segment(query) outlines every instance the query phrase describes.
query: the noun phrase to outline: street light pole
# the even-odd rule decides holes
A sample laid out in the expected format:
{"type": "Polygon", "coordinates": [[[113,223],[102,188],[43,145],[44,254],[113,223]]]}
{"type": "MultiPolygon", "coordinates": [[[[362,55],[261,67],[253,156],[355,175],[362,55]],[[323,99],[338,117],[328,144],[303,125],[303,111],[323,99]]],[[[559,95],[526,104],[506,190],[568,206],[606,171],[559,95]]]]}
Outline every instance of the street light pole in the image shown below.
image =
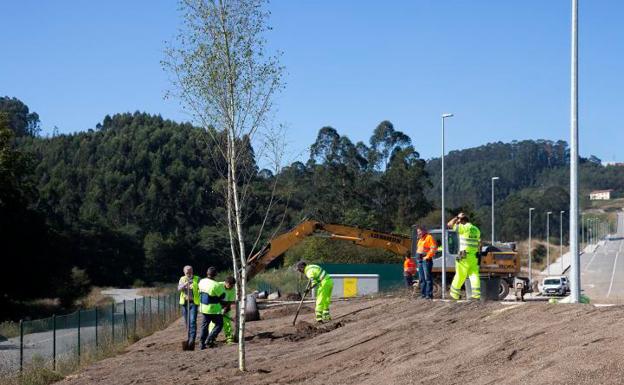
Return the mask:
{"type": "Polygon", "coordinates": [[[529,242],[528,259],[529,281],[529,285],[532,285],[532,211],[536,209],[534,208],[529,208],[529,242]]]}
{"type": "Polygon", "coordinates": [[[581,249],[584,249],[583,245],[584,243],[586,244],[585,236],[584,217],[584,213],[581,213],[581,240],[580,245],[581,243],[581,249]]]}
{"type": "Polygon", "coordinates": [[[491,180],[491,228],[492,226],[491,235],[492,235],[491,240],[492,245],[494,245],[495,239],[495,216],[494,195],[494,181],[499,179],[499,177],[492,177],[491,180]]]}
{"type": "Polygon", "coordinates": [[[560,211],[560,252],[561,270],[562,275],[564,270],[563,253],[563,215],[565,211],[561,210],[563,211],[560,211]]]}
{"type": "Polygon", "coordinates": [[[578,219],[579,215],[578,198],[578,87],[578,0],[572,0],[571,41],[571,97],[570,102],[571,106],[570,111],[570,201],[569,218],[570,254],[572,259],[570,279],[571,285],[571,303],[579,303],[581,288],[580,257],[578,243],[578,219]]]}
{"type": "Polygon", "coordinates": [[[442,299],[446,299],[446,252],[447,230],[447,224],[445,218],[445,176],[444,172],[445,146],[445,119],[448,118],[453,117],[453,114],[447,113],[441,115],[442,125],[442,143],[441,166],[441,215],[442,237],[442,287],[441,289],[442,299]]]}
{"type": "Polygon", "coordinates": [[[549,227],[550,219],[549,221],[550,215],[553,213],[550,211],[548,212],[547,213],[547,235],[546,239],[547,245],[547,275],[550,275],[550,250],[549,231],[549,227]]]}

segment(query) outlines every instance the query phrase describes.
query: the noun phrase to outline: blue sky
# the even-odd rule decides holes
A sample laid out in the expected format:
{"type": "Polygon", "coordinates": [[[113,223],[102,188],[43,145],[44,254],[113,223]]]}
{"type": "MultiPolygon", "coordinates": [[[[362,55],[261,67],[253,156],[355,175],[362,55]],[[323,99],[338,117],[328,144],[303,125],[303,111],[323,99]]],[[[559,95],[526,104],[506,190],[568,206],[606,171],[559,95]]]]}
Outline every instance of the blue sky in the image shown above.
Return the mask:
{"type": "MultiPolygon", "coordinates": [[[[355,141],[367,141],[376,125],[386,119],[410,136],[424,159],[440,155],[440,113],[453,112],[456,116],[447,123],[447,150],[460,149],[489,142],[540,138],[569,140],[570,0],[496,1],[492,0],[330,1],[273,0],[270,4],[272,32],[268,36],[271,48],[283,51],[282,63],[287,67],[286,88],[277,99],[276,122],[287,124],[290,159],[307,159],[306,150],[322,126],[331,125],[355,141]]],[[[178,120],[188,120],[188,116],[176,101],[162,98],[170,84],[160,65],[165,40],[172,40],[180,20],[176,1],[118,0],[101,1],[25,0],[0,2],[0,34],[3,43],[0,64],[0,94],[18,97],[40,114],[45,135],[57,125],[62,133],[92,128],[107,114],[139,110],[178,120]]],[[[606,161],[623,160],[624,130],[617,114],[622,108],[624,33],[620,16],[624,11],[624,2],[617,0],[580,0],[580,139],[582,155],[594,154],[606,161]]]]}

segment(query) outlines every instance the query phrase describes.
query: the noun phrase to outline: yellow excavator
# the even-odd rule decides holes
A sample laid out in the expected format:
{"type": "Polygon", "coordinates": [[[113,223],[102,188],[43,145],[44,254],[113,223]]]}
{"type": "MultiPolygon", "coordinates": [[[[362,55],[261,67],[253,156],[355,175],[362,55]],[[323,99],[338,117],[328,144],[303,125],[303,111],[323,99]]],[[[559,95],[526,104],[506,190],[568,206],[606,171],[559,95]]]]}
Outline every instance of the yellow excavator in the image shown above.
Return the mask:
{"type": "MultiPolygon", "coordinates": [[[[310,236],[319,236],[337,240],[348,241],[362,247],[383,249],[400,256],[415,255],[415,228],[411,237],[405,235],[383,232],[346,225],[334,224],[327,224],[312,220],[305,220],[292,229],[271,239],[260,251],[248,259],[247,268],[247,276],[249,280],[264,269],[272,262],[292,247],[310,236]]],[[[511,248],[504,250],[490,246],[484,246],[480,258],[480,273],[482,278],[496,277],[500,279],[499,299],[503,299],[509,294],[510,286],[514,288],[516,299],[521,301],[524,295],[529,289],[528,279],[519,277],[520,269],[520,260],[518,254],[511,248]]],[[[455,270],[455,258],[458,253],[458,236],[455,231],[447,230],[446,272],[452,274],[455,270]]],[[[441,288],[442,254],[439,250],[433,263],[434,285],[434,296],[439,296],[441,288]]],[[[430,231],[440,246],[442,234],[441,230],[430,231]]]]}

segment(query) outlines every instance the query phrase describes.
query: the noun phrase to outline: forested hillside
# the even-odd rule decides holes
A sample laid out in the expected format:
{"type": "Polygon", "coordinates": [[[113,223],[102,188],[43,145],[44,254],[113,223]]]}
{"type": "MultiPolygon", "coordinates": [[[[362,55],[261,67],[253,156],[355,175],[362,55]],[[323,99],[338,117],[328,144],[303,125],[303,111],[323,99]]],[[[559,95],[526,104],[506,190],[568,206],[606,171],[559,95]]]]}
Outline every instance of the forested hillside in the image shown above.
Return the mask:
{"type": "MultiPolygon", "coordinates": [[[[68,303],[91,284],[125,286],[137,281],[154,282],[175,280],[184,264],[193,264],[201,271],[211,264],[226,269],[230,261],[222,187],[224,166],[217,147],[204,129],[139,112],[107,116],[93,129],[74,134],[39,137],[39,116],[16,98],[0,98],[0,238],[3,244],[2,262],[4,270],[38,277],[35,283],[23,288],[21,274],[8,274],[0,293],[2,300],[38,297],[43,291],[49,296],[60,296],[68,303]]],[[[251,144],[245,143],[249,187],[246,195],[245,230],[255,235],[265,219],[265,208],[273,202],[259,246],[275,231],[283,231],[305,218],[406,233],[415,222],[439,227],[440,159],[422,160],[407,135],[385,120],[372,130],[369,143],[354,143],[333,127],[321,127],[306,160],[287,165],[276,174],[258,168],[251,144]]],[[[496,175],[497,231],[499,240],[514,240],[526,237],[528,208],[535,207],[534,236],[543,236],[546,211],[568,210],[567,143],[541,140],[491,144],[449,153],[446,159],[448,215],[461,209],[470,212],[481,227],[484,240],[489,239],[491,177],[496,175]]],[[[289,258],[384,261],[389,257],[382,252],[361,250],[322,239],[311,239],[293,250],[289,258]]],[[[611,188],[624,192],[624,167],[604,167],[591,158],[582,160],[581,179],[583,189],[611,188]]],[[[558,215],[552,217],[553,236],[558,236],[558,215]]],[[[250,250],[256,238],[248,237],[250,250]]]]}
{"type": "MultiPolygon", "coordinates": [[[[492,177],[500,177],[495,182],[494,195],[496,204],[495,217],[497,225],[497,239],[511,241],[528,237],[528,208],[535,207],[533,227],[534,236],[545,237],[546,212],[551,210],[554,214],[551,218],[551,235],[559,238],[559,212],[569,210],[569,148],[565,141],[530,140],[507,143],[489,143],[479,147],[449,152],[445,159],[446,175],[446,200],[449,207],[461,207],[472,211],[481,228],[485,239],[489,239],[491,232],[491,209],[492,177]]],[[[604,167],[596,157],[591,156],[587,158],[581,158],[579,176],[580,174],[581,206],[588,207],[588,194],[591,190],[612,188],[620,192],[624,191],[624,167],[609,166],[604,167]]],[[[440,158],[428,160],[426,169],[432,179],[432,188],[427,190],[427,197],[438,207],[440,198],[440,158]]],[[[567,219],[564,215],[564,229],[568,224],[567,219]]],[[[564,232],[564,238],[567,238],[567,228],[564,232]]]]}

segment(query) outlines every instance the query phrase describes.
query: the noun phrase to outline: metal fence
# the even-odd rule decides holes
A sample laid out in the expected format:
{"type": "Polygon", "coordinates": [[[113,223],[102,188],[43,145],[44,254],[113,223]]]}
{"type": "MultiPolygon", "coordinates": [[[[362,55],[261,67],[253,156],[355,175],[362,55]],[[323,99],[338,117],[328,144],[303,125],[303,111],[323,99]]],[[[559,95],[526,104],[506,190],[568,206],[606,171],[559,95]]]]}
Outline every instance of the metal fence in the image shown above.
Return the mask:
{"type": "Polygon", "coordinates": [[[79,310],[72,313],[34,320],[21,320],[19,326],[19,337],[11,338],[0,345],[0,371],[9,374],[23,371],[33,361],[57,371],[60,365],[75,365],[88,358],[95,358],[120,346],[166,326],[179,317],[180,306],[177,292],[167,295],[152,297],[145,297],[84,310],[79,310]]]}

